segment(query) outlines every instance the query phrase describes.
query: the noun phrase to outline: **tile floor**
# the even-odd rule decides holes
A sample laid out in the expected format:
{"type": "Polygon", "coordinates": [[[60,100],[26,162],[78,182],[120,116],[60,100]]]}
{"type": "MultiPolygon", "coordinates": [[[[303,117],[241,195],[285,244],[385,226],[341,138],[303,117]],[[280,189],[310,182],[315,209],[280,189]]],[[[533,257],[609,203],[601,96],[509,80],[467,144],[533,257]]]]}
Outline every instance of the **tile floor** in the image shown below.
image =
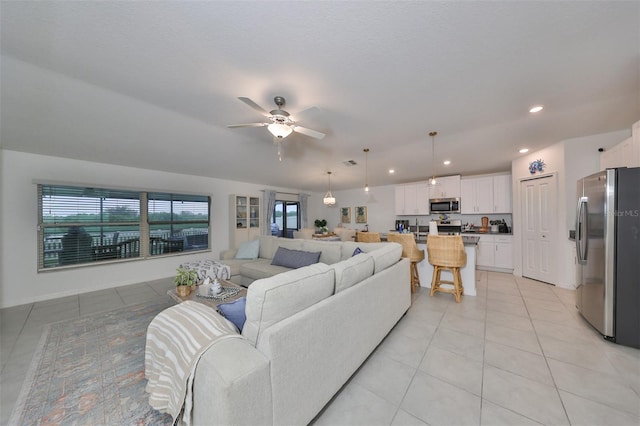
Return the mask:
{"type": "MultiPolygon", "coordinates": [[[[606,342],[579,316],[574,306],[574,292],[506,274],[478,271],[477,297],[465,297],[459,305],[449,294],[439,294],[430,299],[426,288],[415,294],[412,307],[370,357],[314,421],[314,425],[477,425],[522,425],[535,424],[558,425],[640,425],[640,351],[606,342]]],[[[6,424],[44,324],[137,303],[166,298],[166,290],[172,287],[171,280],[167,279],[0,310],[1,329],[0,424],[6,424]]]]}

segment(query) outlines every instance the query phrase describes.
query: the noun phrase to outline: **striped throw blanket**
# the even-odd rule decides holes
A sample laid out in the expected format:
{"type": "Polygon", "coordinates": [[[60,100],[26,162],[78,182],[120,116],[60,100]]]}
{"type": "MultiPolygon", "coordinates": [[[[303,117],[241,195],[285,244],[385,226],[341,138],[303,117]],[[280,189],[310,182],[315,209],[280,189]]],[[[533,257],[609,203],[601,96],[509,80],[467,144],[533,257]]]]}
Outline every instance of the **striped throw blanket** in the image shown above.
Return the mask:
{"type": "Polygon", "coordinates": [[[151,322],[147,331],[145,351],[145,375],[148,380],[146,390],[149,394],[149,404],[158,411],[170,414],[174,419],[174,425],[182,412],[181,422],[187,425],[191,423],[192,393],[193,378],[198,361],[203,353],[216,342],[226,338],[242,338],[235,326],[211,308],[193,301],[187,301],[160,312],[151,322]]]}

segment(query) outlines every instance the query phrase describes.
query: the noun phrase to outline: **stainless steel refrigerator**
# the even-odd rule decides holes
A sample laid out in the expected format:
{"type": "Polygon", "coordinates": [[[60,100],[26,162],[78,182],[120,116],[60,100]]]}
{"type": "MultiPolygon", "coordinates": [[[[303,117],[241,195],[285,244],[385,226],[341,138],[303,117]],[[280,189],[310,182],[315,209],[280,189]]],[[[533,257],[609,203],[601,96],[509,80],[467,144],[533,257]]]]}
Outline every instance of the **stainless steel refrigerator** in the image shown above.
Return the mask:
{"type": "Polygon", "coordinates": [[[603,171],[579,180],[577,188],[578,200],[577,205],[575,239],[578,264],[576,304],[581,315],[607,339],[626,346],[640,347],[640,168],[616,168],[603,171]]]}

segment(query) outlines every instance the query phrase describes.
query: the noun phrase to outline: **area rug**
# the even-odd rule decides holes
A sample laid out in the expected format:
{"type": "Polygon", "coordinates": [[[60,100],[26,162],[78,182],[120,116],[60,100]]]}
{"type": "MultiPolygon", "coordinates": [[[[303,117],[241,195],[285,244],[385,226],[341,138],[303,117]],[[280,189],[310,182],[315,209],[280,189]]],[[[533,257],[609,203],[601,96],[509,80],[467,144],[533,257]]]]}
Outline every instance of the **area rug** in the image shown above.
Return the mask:
{"type": "Polygon", "coordinates": [[[165,302],[157,304],[138,305],[76,319],[49,324],[44,331],[10,420],[10,425],[172,425],[172,417],[150,408],[145,390],[144,364],[145,338],[147,327],[156,314],[174,303],[165,302]]]}

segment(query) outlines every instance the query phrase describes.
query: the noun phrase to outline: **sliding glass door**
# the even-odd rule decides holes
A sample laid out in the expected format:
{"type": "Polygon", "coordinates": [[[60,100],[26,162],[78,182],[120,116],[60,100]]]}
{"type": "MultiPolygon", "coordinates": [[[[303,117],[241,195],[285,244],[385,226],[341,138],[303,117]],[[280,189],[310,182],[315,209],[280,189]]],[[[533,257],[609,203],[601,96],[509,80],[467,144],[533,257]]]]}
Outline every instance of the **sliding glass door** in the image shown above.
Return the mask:
{"type": "Polygon", "coordinates": [[[276,200],[274,208],[271,230],[272,235],[289,238],[293,238],[293,231],[298,230],[300,221],[299,218],[299,202],[276,200]]]}

